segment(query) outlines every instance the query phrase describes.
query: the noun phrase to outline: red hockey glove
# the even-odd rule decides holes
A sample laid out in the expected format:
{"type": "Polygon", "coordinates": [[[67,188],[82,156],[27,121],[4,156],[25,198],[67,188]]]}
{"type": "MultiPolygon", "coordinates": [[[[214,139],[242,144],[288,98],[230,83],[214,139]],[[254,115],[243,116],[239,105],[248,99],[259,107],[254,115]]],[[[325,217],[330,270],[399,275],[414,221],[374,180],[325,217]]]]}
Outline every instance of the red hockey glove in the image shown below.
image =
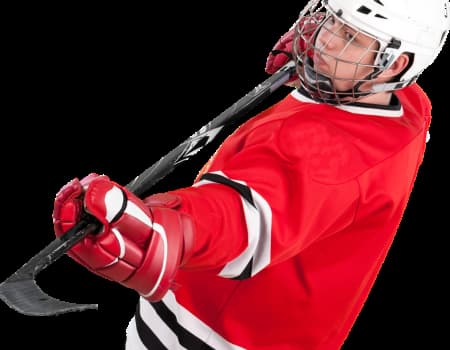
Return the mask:
{"type": "Polygon", "coordinates": [[[296,28],[292,28],[282,36],[276,43],[270,52],[268,58],[267,56],[265,71],[269,74],[273,74],[286,64],[288,62],[293,59],[292,48],[295,29],[296,28]]]}
{"type": "MultiPolygon", "coordinates": [[[[322,15],[318,15],[314,20],[309,17],[303,17],[299,25],[296,21],[287,33],[282,35],[273,47],[268,56],[266,62],[265,71],[269,74],[273,74],[290,61],[294,59],[293,48],[293,44],[295,33],[298,27],[302,28],[301,30],[305,38],[309,38],[314,32],[317,26],[317,19],[323,18],[322,15]]],[[[299,87],[300,81],[296,74],[284,85],[299,87]]],[[[304,40],[299,40],[300,51],[304,51],[307,45],[304,40]]]]}
{"type": "Polygon", "coordinates": [[[67,254],[76,261],[98,275],[133,289],[150,301],[159,301],[172,286],[176,272],[187,256],[192,239],[193,231],[192,222],[188,216],[175,210],[180,203],[180,199],[174,195],[164,194],[149,197],[145,203],[125,188],[112,181],[105,175],[90,174],[80,181],[76,178],[61,188],[55,199],[53,214],[54,232],[58,238],[78,222],[84,210],[98,219],[102,226],[99,232],[88,235],[70,249],[67,254]]]}
{"type": "MultiPolygon", "coordinates": [[[[269,74],[273,74],[290,61],[293,60],[293,41],[296,28],[296,25],[294,24],[289,31],[284,34],[280,38],[273,47],[268,56],[266,62],[265,71],[269,74]]],[[[298,86],[299,78],[295,75],[284,84],[290,86],[298,86]]]]}

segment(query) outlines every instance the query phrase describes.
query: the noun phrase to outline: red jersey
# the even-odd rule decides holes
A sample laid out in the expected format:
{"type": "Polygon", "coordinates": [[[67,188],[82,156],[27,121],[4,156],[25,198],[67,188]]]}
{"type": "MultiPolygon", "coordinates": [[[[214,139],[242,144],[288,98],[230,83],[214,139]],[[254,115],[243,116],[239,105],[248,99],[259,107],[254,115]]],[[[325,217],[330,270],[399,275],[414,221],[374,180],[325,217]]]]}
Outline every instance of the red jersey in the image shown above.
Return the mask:
{"type": "Polygon", "coordinates": [[[182,211],[189,213],[195,221],[196,231],[193,255],[177,274],[176,285],[160,302],[152,304],[141,298],[135,315],[127,328],[127,349],[161,349],[336,350],[342,346],[362,308],[386,257],[402,218],[424,155],[427,135],[431,119],[431,105],[426,95],[416,83],[395,93],[398,104],[387,107],[377,107],[361,104],[334,106],[316,103],[295,90],[283,99],[246,122],[225,140],[198,175],[192,186],[172,191],[183,198],[182,211]]]}

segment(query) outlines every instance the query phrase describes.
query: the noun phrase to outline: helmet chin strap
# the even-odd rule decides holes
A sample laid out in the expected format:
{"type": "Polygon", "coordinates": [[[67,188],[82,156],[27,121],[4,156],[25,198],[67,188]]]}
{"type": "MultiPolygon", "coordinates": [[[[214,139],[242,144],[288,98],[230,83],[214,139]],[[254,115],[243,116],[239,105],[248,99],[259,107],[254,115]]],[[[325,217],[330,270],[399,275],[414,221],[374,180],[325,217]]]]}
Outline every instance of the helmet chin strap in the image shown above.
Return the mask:
{"type": "Polygon", "coordinates": [[[374,84],[371,89],[371,93],[376,93],[386,91],[394,91],[410,85],[416,81],[418,77],[419,76],[415,76],[408,81],[404,81],[398,82],[399,81],[393,82],[389,82],[377,84],[374,84]]]}

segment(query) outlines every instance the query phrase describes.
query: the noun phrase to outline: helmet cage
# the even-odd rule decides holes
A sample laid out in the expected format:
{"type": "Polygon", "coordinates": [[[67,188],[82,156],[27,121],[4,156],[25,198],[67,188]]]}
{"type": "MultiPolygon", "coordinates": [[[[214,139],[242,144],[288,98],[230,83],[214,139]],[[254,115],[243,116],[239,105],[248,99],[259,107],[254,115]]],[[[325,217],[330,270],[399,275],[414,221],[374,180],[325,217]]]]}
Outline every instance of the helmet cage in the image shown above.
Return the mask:
{"type": "MultiPolygon", "coordinates": [[[[416,81],[421,72],[405,79],[400,74],[391,81],[379,84],[371,81],[392,65],[402,52],[400,48],[402,44],[400,40],[385,35],[375,36],[345,20],[341,9],[336,11],[328,5],[328,1],[312,0],[301,12],[295,26],[295,31],[293,45],[293,52],[298,75],[301,83],[301,88],[307,92],[314,100],[331,104],[346,104],[354,102],[363,97],[384,91],[395,91],[411,84],[416,81]],[[354,64],[354,77],[344,79],[336,75],[336,71],[329,73],[321,73],[315,67],[313,58],[315,54],[327,55],[316,41],[318,34],[321,30],[329,30],[325,24],[332,19],[336,19],[344,26],[351,28],[355,31],[354,37],[339,54],[328,58],[336,62],[335,68],[341,64],[354,64]],[[362,64],[363,56],[354,62],[345,61],[341,55],[349,45],[356,45],[354,39],[359,35],[364,35],[373,39],[377,46],[366,48],[364,55],[373,55],[372,65],[362,64]],[[351,81],[351,87],[343,91],[336,88],[336,83],[340,80],[351,81]],[[370,68],[370,73],[361,78],[356,76],[356,72],[363,67],[370,68]]],[[[339,36],[336,29],[335,33],[328,33],[330,38],[339,36]]],[[[403,73],[407,72],[408,68],[403,73]]]]}

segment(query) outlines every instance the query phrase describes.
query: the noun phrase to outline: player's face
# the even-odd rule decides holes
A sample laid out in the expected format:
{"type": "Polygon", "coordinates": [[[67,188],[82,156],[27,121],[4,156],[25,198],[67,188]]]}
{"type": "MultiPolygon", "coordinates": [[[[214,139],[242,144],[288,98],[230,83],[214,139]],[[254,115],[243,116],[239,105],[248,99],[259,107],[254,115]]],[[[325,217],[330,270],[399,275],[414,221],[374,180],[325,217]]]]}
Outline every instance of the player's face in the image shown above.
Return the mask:
{"type": "Polygon", "coordinates": [[[336,17],[332,16],[325,21],[318,34],[315,43],[316,47],[313,58],[315,70],[319,73],[329,77],[338,91],[345,91],[352,88],[355,84],[355,82],[365,78],[374,70],[373,64],[379,44],[375,39],[353,29],[337,19],[336,17]]]}

